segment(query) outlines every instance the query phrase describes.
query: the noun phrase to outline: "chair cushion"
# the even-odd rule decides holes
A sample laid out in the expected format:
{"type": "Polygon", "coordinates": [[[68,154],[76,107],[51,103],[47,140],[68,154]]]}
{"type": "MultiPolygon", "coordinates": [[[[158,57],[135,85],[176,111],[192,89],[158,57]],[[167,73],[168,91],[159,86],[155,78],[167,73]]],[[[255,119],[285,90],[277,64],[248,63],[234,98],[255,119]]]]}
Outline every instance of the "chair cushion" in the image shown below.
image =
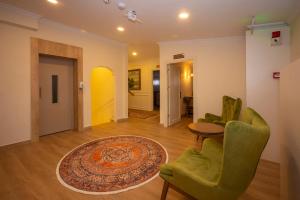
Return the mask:
{"type": "Polygon", "coordinates": [[[187,172],[192,172],[193,176],[198,179],[202,179],[205,181],[213,182],[217,182],[220,175],[222,159],[223,149],[221,144],[212,139],[206,139],[205,141],[206,145],[203,145],[202,151],[200,152],[195,149],[191,148],[187,149],[177,160],[168,164],[163,165],[161,168],[160,175],[173,176],[176,170],[183,170],[187,172]]]}

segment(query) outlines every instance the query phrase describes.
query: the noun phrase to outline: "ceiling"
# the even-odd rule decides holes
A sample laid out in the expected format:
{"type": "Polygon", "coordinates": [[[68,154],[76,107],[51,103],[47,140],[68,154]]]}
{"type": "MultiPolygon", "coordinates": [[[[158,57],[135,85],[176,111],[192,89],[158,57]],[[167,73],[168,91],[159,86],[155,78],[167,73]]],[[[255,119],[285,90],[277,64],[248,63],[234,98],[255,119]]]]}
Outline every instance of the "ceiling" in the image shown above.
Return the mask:
{"type": "MultiPolygon", "coordinates": [[[[147,54],[152,55],[157,54],[158,48],[155,43],[162,41],[192,39],[197,38],[220,37],[228,36],[243,35],[245,30],[245,26],[251,22],[251,16],[256,16],[258,23],[281,21],[290,21],[300,9],[299,0],[112,0],[109,5],[104,4],[103,0],[59,0],[59,5],[51,5],[45,0],[1,0],[2,2],[10,4],[41,15],[46,18],[74,27],[78,28],[115,40],[128,43],[130,50],[143,51],[147,54]],[[139,18],[143,20],[142,24],[129,22],[122,11],[118,10],[116,3],[120,1],[126,3],[128,9],[132,9],[136,11],[139,18]],[[181,9],[190,12],[190,18],[184,21],[180,21],[177,16],[181,9]],[[122,25],[126,30],[121,33],[116,31],[116,27],[122,25]]],[[[142,55],[140,51],[138,55],[142,55]]]]}

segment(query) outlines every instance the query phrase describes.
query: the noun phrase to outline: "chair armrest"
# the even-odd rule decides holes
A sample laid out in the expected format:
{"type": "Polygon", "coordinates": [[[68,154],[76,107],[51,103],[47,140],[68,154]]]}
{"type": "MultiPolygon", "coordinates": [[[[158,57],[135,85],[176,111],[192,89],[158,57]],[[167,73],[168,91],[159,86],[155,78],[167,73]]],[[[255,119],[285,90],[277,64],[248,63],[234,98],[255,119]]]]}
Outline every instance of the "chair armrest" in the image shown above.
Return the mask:
{"type": "Polygon", "coordinates": [[[222,121],[213,121],[214,124],[220,125],[224,127],[226,126],[226,122],[222,121]]]}
{"type": "Polygon", "coordinates": [[[206,113],[205,115],[205,119],[212,122],[215,121],[220,121],[223,119],[221,117],[210,113],[206,113]]]}

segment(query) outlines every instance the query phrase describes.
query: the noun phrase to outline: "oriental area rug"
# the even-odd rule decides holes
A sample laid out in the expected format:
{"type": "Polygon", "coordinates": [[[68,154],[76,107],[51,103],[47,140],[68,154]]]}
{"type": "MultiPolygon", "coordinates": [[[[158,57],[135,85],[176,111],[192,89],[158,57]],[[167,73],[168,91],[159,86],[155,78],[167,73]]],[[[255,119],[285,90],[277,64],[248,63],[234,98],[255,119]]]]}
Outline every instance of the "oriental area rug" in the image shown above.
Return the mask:
{"type": "Polygon", "coordinates": [[[160,165],[166,163],[168,159],[168,155],[166,149],[160,144],[152,139],[136,136],[125,136],[117,136],[98,139],[82,145],[74,149],[63,157],[58,163],[56,171],[57,177],[60,183],[66,187],[74,191],[86,194],[100,195],[103,194],[113,194],[129,190],[140,186],[152,180],[158,175],[160,165]]]}

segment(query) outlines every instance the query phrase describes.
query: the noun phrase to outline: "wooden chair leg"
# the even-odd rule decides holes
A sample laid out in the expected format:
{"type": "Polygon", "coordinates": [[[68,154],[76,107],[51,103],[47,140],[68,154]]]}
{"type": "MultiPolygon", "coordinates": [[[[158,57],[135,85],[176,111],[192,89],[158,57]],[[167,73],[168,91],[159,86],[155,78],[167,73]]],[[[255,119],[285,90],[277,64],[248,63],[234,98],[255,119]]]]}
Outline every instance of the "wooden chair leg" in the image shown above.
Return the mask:
{"type": "Polygon", "coordinates": [[[164,184],[161,196],[161,200],[166,200],[166,198],[168,191],[169,187],[169,183],[166,181],[164,181],[164,184]]]}

